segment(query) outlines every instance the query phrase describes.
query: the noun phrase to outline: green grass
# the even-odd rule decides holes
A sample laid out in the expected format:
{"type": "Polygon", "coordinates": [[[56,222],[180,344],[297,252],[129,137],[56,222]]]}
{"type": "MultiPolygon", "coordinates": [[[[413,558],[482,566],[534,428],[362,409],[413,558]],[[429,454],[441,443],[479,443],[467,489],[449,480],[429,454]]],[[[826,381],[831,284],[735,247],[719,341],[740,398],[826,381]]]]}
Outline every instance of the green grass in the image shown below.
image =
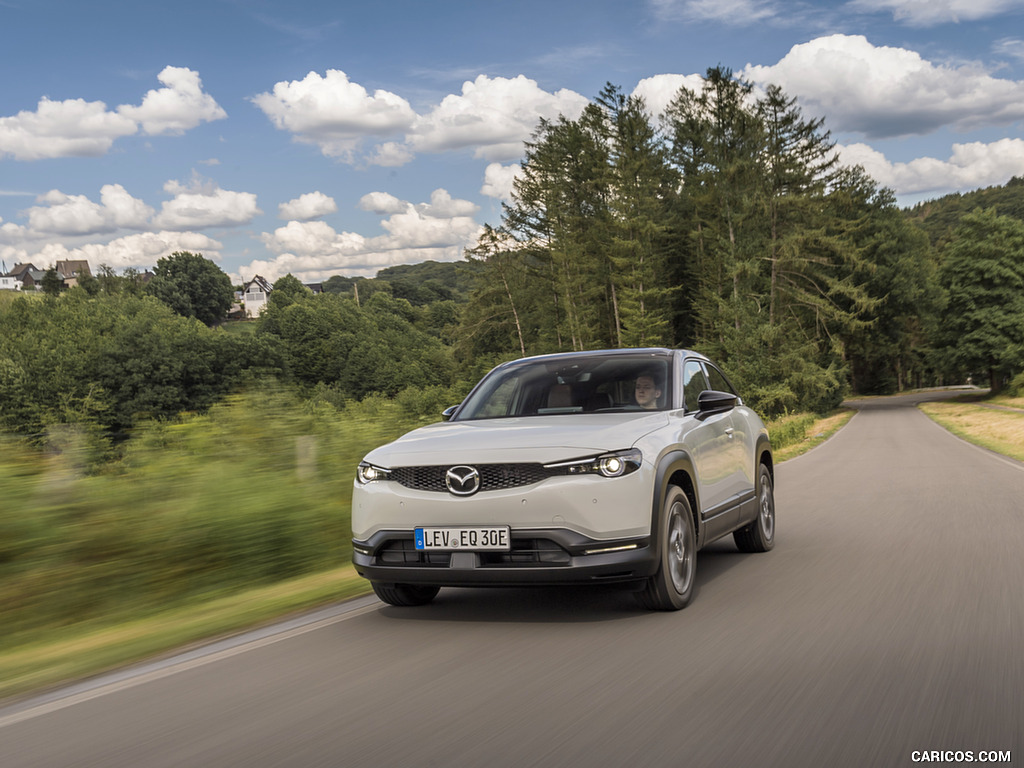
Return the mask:
{"type": "Polygon", "coordinates": [[[774,458],[776,463],[790,459],[805,453],[825,441],[846,424],[855,413],[853,409],[843,408],[823,417],[813,414],[796,414],[782,417],[768,423],[769,434],[772,442],[774,458]]]}

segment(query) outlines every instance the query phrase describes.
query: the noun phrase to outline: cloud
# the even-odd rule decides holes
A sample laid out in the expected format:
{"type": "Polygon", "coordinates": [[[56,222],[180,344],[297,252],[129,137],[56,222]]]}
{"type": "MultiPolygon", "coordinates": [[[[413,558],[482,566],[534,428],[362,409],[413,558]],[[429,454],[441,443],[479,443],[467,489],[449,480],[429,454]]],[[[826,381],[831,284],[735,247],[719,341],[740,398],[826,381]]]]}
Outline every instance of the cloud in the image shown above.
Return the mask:
{"type": "Polygon", "coordinates": [[[479,210],[479,206],[467,200],[457,199],[451,197],[447,190],[438,188],[431,193],[431,200],[429,204],[423,203],[416,206],[417,211],[429,218],[452,218],[473,216],[479,210]]]}
{"type": "Polygon", "coordinates": [[[1010,57],[1019,60],[1024,61],[1024,40],[1013,38],[1004,38],[995,42],[993,46],[993,50],[997,55],[1010,57]]]}
{"type": "Polygon", "coordinates": [[[0,117],[0,158],[10,155],[16,160],[29,161],[62,157],[96,157],[106,153],[116,139],[136,133],[138,129],[134,120],[108,110],[102,101],[87,102],[82,99],[52,101],[44,97],[39,102],[35,112],[23,111],[12,117],[0,117]]]}
{"type": "Polygon", "coordinates": [[[650,114],[656,117],[662,115],[683,86],[698,93],[703,90],[704,80],[702,76],[698,75],[661,74],[640,80],[632,94],[643,98],[650,114]]]}
{"type": "Polygon", "coordinates": [[[521,75],[514,78],[491,78],[481,74],[473,81],[465,82],[459,95],[448,95],[431,111],[418,119],[407,137],[407,144],[413,151],[433,153],[472,148],[476,157],[494,161],[507,161],[521,158],[523,151],[523,143],[531,137],[541,117],[553,120],[562,115],[570,119],[577,119],[589,100],[567,88],[551,93],[540,88],[536,82],[521,75]]]}
{"type": "Polygon", "coordinates": [[[747,66],[741,74],[756,83],[777,83],[787,93],[798,97],[804,109],[815,115],[825,116],[830,130],[859,133],[871,139],[926,134],[946,125],[962,132],[994,124],[1006,124],[1024,118],[1024,83],[994,78],[975,65],[955,67],[931,64],[914,51],[898,48],[873,46],[864,36],[831,35],[795,47],[775,66],[747,66]]]}
{"type": "Polygon", "coordinates": [[[955,23],[985,19],[1021,9],[1019,0],[854,0],[848,4],[852,9],[869,12],[891,12],[895,21],[906,22],[909,26],[925,27],[945,23],[955,23]]]}
{"type": "Polygon", "coordinates": [[[317,218],[337,211],[337,205],[333,198],[318,191],[301,195],[300,197],[279,205],[279,219],[291,219],[303,221],[317,218]]]}
{"type": "Polygon", "coordinates": [[[91,244],[70,248],[61,243],[50,243],[36,249],[14,248],[0,249],[5,260],[22,263],[31,262],[41,267],[50,265],[59,260],[88,260],[94,271],[101,263],[118,270],[127,267],[149,268],[153,266],[158,259],[182,250],[200,253],[213,260],[219,260],[222,246],[220,242],[200,233],[190,232],[156,232],[133,234],[103,244],[91,244]]]}
{"type": "Polygon", "coordinates": [[[367,194],[360,202],[361,208],[389,216],[380,223],[386,234],[370,238],[351,232],[338,232],[322,221],[304,222],[292,221],[270,233],[264,233],[261,239],[268,249],[277,256],[272,260],[256,260],[241,270],[242,275],[260,274],[272,280],[289,272],[303,280],[321,279],[335,274],[372,275],[385,266],[434,260],[451,261],[462,258],[465,248],[474,245],[481,228],[469,214],[478,208],[468,201],[452,198],[444,189],[432,192],[430,203],[413,204],[379,192],[367,194]]]}
{"type": "Polygon", "coordinates": [[[10,156],[17,160],[28,161],[66,157],[97,157],[107,153],[116,139],[137,133],[140,126],[149,135],[180,134],[202,122],[226,117],[224,110],[208,95],[203,93],[198,73],[188,69],[167,66],[157,77],[167,88],[148,91],[140,107],[123,105],[109,112],[104,102],[79,99],[52,101],[44,97],[39,102],[35,112],[21,111],[16,116],[0,117],[0,158],[10,156]]]}
{"type": "Polygon", "coordinates": [[[484,175],[484,183],[479,192],[488,197],[504,200],[510,200],[512,196],[514,179],[521,170],[521,166],[517,163],[506,166],[499,163],[491,163],[486,167],[484,175]]]}
{"type": "Polygon", "coordinates": [[[231,227],[245,224],[263,212],[257,207],[256,194],[224,190],[211,183],[194,179],[188,186],[176,181],[169,181],[164,186],[164,190],[174,195],[172,200],[164,202],[160,213],[152,220],[157,228],[180,231],[210,227],[231,227]]]}
{"type": "Polygon", "coordinates": [[[663,20],[710,20],[736,25],[748,25],[776,17],[778,13],[775,3],[762,0],[650,0],[655,16],[663,20]]]}
{"type": "Polygon", "coordinates": [[[1004,184],[1013,176],[1024,176],[1024,140],[1007,138],[991,143],[974,142],[953,145],[952,154],[947,160],[927,157],[915,159],[909,162],[891,162],[880,152],[864,144],[854,144],[837,147],[844,165],[862,165],[869,175],[881,185],[891,188],[901,195],[908,195],[927,192],[942,194],[1004,184]]]}
{"type": "Polygon", "coordinates": [[[102,186],[101,191],[101,203],[96,203],[81,195],[67,195],[55,189],[39,197],[37,202],[46,204],[27,209],[28,227],[32,232],[48,235],[75,236],[113,232],[121,228],[145,229],[149,218],[153,215],[153,210],[142,201],[133,197],[119,184],[102,186]]]}
{"type": "Polygon", "coordinates": [[[279,129],[291,132],[297,141],[317,145],[324,155],[349,161],[365,137],[385,137],[402,133],[412,125],[417,115],[406,100],[388,91],[378,90],[371,96],[362,85],[351,82],[344,71],[328,70],[323,78],[317,72],[309,72],[303,80],[276,83],[272,93],[261,93],[251,99],[279,129]]]}
{"type": "Polygon", "coordinates": [[[141,106],[122,106],[117,109],[120,114],[140,124],[144,132],[149,135],[180,135],[202,123],[226,118],[227,114],[210,95],[203,92],[200,78],[197,72],[186,68],[167,66],[158,74],[158,80],[167,87],[149,91],[144,97],[141,106]]]}
{"type": "Polygon", "coordinates": [[[410,204],[399,199],[387,193],[381,192],[372,192],[363,196],[360,200],[358,206],[360,209],[382,215],[400,213],[406,210],[410,204]]]}

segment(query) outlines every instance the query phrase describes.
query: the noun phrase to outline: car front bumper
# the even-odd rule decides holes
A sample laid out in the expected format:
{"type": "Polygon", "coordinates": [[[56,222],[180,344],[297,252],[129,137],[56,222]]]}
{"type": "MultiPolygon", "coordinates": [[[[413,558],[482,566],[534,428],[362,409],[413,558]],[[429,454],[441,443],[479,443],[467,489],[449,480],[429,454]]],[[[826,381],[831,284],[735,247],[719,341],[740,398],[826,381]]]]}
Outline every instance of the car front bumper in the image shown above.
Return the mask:
{"type": "Polygon", "coordinates": [[[412,530],[381,530],[365,541],[353,539],[353,564],[360,575],[374,582],[385,584],[412,584],[446,586],[528,586],[638,582],[654,574],[659,563],[648,536],[613,540],[596,540],[566,529],[514,529],[511,535],[512,549],[508,552],[422,552],[415,549],[412,530]]]}

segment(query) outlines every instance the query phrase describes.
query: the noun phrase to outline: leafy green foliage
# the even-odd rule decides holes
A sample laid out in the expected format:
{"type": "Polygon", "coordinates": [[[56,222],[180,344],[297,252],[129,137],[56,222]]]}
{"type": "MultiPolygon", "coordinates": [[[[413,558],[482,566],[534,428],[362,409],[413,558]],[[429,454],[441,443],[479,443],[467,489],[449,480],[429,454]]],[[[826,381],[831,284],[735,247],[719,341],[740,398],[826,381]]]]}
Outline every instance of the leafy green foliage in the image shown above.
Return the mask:
{"type": "Polygon", "coordinates": [[[234,291],[228,276],[215,264],[201,255],[181,250],[159,260],[154,270],[155,275],[147,286],[147,291],[171,308],[176,314],[197,319],[209,327],[224,318],[232,303],[234,291]]]}
{"type": "Polygon", "coordinates": [[[35,631],[114,616],[135,618],[191,598],[214,595],[337,566],[349,560],[349,493],[356,463],[374,446],[420,424],[438,420],[437,403],[453,404],[449,391],[404,394],[395,401],[374,398],[338,409],[321,399],[305,403],[277,388],[263,388],[224,400],[205,415],[139,425],[122,461],[108,465],[102,474],[83,475],[77,446],[68,442],[62,451],[41,454],[9,440],[0,440],[0,479],[5,491],[0,526],[0,643],[14,643],[35,631]]]}
{"type": "Polygon", "coordinates": [[[203,410],[243,381],[244,376],[277,371],[281,365],[272,343],[253,337],[240,337],[209,329],[197,321],[178,317],[154,298],[123,295],[91,297],[76,288],[56,299],[38,303],[25,296],[0,307],[0,427],[9,431],[43,435],[49,425],[82,423],[112,432],[127,429],[142,416],[172,417],[183,411],[203,410]]]}
{"type": "Polygon", "coordinates": [[[951,243],[946,250],[941,276],[949,295],[949,304],[942,327],[941,339],[945,341],[945,355],[952,369],[966,373],[982,373],[987,377],[993,392],[1000,390],[1006,380],[1024,364],[1024,222],[1005,216],[998,216],[994,210],[978,210],[963,217],[951,243]]]}

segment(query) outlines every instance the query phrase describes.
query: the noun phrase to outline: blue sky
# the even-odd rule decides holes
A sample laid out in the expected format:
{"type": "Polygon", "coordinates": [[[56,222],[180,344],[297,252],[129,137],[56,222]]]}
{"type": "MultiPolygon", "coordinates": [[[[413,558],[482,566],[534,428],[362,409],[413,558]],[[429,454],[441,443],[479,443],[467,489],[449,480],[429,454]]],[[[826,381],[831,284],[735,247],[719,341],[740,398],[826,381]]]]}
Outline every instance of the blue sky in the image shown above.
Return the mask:
{"type": "Polygon", "coordinates": [[[812,117],[823,117],[845,164],[861,164],[904,204],[1001,183],[1024,173],[1024,0],[858,0],[808,3],[761,0],[521,0],[516,3],[224,0],[151,3],[137,0],[0,0],[0,257],[9,269],[26,261],[44,269],[59,259],[88,259],[92,266],[150,268],[175,249],[202,252],[239,282],[258,273],[273,279],[290,272],[306,282],[338,275],[369,275],[388,265],[460,258],[484,223],[497,224],[523,149],[539,117],[575,116],[607,81],[643,96],[656,116],[682,83],[696,85],[707,68],[721,64],[760,85],[777,82],[812,117]]]}

